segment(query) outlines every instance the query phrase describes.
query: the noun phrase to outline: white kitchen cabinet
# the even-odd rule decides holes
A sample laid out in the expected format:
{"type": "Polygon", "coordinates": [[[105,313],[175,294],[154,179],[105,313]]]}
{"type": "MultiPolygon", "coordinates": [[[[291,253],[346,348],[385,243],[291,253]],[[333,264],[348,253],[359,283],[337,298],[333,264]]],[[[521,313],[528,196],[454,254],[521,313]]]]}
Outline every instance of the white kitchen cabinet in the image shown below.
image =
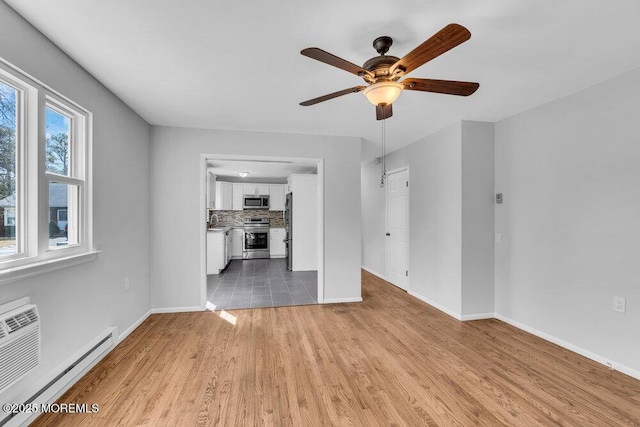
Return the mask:
{"type": "Polygon", "coordinates": [[[215,205],[215,209],[220,210],[232,210],[232,206],[233,196],[232,198],[233,185],[228,182],[217,181],[215,185],[216,189],[215,205]]]}
{"type": "Polygon", "coordinates": [[[270,257],[272,258],[285,257],[285,245],[284,241],[285,237],[285,228],[270,228],[269,232],[270,238],[269,247],[270,245],[270,257]]]}
{"type": "Polygon", "coordinates": [[[269,185],[267,184],[244,184],[244,194],[247,195],[256,195],[254,196],[263,195],[268,195],[269,193],[269,185]]]}
{"type": "Polygon", "coordinates": [[[216,175],[209,171],[208,170],[206,178],[206,207],[212,209],[216,208],[215,207],[216,183],[216,175]]]}
{"type": "Polygon", "coordinates": [[[228,265],[232,257],[232,230],[230,230],[225,233],[225,267],[228,265]]]}
{"type": "Polygon", "coordinates": [[[284,211],[285,199],[285,185],[279,184],[269,184],[269,211],[284,211]]]}
{"type": "Polygon", "coordinates": [[[232,244],[231,255],[233,259],[242,259],[243,254],[243,250],[244,230],[239,228],[232,229],[231,236],[232,244]]]}
{"type": "Polygon", "coordinates": [[[226,261],[227,256],[226,251],[226,231],[207,231],[207,274],[217,274],[226,267],[227,262],[226,261]]]}
{"type": "Polygon", "coordinates": [[[232,183],[232,209],[235,211],[239,211],[243,210],[244,200],[244,183],[232,183]]]}

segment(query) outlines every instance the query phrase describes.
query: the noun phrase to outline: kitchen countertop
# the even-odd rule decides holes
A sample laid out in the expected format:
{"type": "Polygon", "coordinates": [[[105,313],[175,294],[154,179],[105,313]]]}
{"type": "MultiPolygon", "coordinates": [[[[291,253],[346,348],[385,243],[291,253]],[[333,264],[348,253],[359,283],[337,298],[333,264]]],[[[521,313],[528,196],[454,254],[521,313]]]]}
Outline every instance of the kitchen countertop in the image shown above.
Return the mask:
{"type": "Polygon", "coordinates": [[[207,228],[207,231],[210,232],[227,232],[234,228],[235,227],[215,227],[213,228],[207,228]]]}
{"type": "MultiPolygon", "coordinates": [[[[226,226],[222,227],[213,227],[207,228],[207,231],[220,232],[225,232],[234,229],[244,229],[244,227],[242,226],[226,226]]],[[[283,229],[286,227],[270,227],[268,228],[275,229],[283,229]]]]}

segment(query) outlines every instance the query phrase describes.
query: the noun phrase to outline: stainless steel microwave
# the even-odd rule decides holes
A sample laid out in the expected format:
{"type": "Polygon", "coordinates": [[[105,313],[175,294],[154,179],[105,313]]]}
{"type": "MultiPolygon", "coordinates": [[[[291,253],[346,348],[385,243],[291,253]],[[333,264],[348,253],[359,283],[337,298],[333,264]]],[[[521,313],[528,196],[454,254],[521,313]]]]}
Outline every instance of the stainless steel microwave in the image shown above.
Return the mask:
{"type": "Polygon", "coordinates": [[[243,209],[247,210],[252,209],[269,209],[269,195],[261,195],[257,196],[253,195],[244,195],[243,209]]]}

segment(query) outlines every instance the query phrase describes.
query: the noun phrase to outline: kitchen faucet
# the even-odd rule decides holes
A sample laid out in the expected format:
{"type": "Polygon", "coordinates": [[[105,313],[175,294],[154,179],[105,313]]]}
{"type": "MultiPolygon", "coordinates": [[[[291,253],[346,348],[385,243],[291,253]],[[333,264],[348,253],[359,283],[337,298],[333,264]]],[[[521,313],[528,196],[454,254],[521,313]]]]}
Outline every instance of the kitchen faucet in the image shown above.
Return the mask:
{"type": "MultiPolygon", "coordinates": [[[[214,213],[215,214],[211,214],[210,219],[210,223],[211,223],[212,220],[215,216],[215,222],[216,220],[215,224],[217,224],[219,223],[219,219],[218,215],[214,213]]],[[[211,224],[211,225],[215,225],[213,224],[211,224]]]]}

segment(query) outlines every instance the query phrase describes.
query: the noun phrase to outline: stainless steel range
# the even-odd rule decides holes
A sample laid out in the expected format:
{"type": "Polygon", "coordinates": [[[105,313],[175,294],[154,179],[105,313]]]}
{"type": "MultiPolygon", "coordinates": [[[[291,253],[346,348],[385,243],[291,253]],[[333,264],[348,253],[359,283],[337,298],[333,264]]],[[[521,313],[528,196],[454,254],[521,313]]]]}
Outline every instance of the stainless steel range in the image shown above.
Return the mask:
{"type": "Polygon", "coordinates": [[[269,231],[270,223],[268,218],[245,218],[244,223],[243,259],[270,258],[269,239],[269,231]]]}

